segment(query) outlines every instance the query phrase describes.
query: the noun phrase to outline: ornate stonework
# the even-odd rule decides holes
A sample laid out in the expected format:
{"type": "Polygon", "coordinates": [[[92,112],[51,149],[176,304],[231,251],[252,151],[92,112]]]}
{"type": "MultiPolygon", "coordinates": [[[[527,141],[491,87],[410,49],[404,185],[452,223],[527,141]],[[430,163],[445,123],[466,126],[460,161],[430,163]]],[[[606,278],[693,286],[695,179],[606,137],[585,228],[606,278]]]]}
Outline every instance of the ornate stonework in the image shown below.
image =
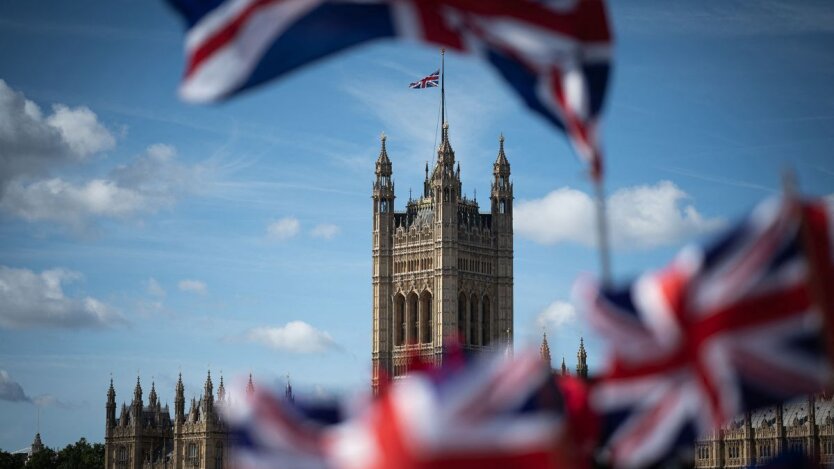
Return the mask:
{"type": "Polygon", "coordinates": [[[818,458],[821,465],[826,467],[834,462],[834,403],[830,398],[818,397],[812,397],[768,408],[741,416],[722,428],[699,440],[695,449],[695,468],[724,468],[747,467],[762,465],[785,449],[803,452],[812,459],[818,458]]]}
{"type": "MultiPolygon", "coordinates": [[[[122,405],[120,415],[116,418],[116,394],[111,380],[106,407],[105,454],[105,469],[184,469],[189,468],[212,469],[222,469],[227,466],[228,430],[219,418],[217,406],[223,405],[226,397],[222,376],[215,399],[213,391],[213,384],[209,373],[204,386],[203,395],[198,399],[192,397],[189,412],[185,413],[185,392],[181,377],[176,385],[174,405],[174,416],[172,420],[167,404],[162,407],[152,383],[147,407],[143,402],[141,385],[138,378],[131,403],[122,405]]],[[[250,375],[248,392],[253,391],[250,375]]],[[[288,398],[292,398],[291,391],[288,386],[288,398]]]]}
{"type": "Polygon", "coordinates": [[[376,391],[381,376],[398,377],[403,375],[409,358],[418,355],[427,361],[440,364],[444,346],[456,339],[471,352],[511,346],[513,334],[513,241],[512,222],[513,188],[510,179],[510,166],[504,151],[504,138],[500,138],[498,155],[494,164],[489,213],[480,213],[478,202],[463,196],[460,172],[445,123],[433,170],[427,165],[422,195],[416,199],[409,198],[404,212],[394,212],[395,193],[392,178],[392,165],[388,155],[384,135],[376,165],[373,189],[373,264],[372,387],[376,391]]]}

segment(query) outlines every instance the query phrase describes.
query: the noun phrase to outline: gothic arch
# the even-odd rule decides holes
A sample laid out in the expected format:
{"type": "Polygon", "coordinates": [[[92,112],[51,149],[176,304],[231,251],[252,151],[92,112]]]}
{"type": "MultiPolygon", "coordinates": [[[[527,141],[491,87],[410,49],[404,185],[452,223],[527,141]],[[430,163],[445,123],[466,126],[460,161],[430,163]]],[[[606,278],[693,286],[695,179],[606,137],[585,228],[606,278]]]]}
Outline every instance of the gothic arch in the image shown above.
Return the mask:
{"type": "Polygon", "coordinates": [[[469,318],[470,324],[469,343],[472,345],[480,345],[479,328],[479,304],[477,296],[473,293],[470,298],[470,313],[469,318]]]}
{"type": "Polygon", "coordinates": [[[466,324],[467,302],[467,298],[465,292],[460,292],[458,299],[458,331],[459,339],[461,343],[466,343],[466,324]]]}
{"type": "Polygon", "coordinates": [[[407,313],[406,314],[407,327],[406,338],[407,343],[411,344],[418,343],[419,338],[418,335],[418,326],[417,328],[418,318],[419,299],[416,292],[412,290],[407,297],[406,308],[407,313]]]}
{"type": "Polygon", "coordinates": [[[405,332],[406,328],[405,319],[405,297],[402,292],[398,292],[394,298],[394,345],[399,346],[403,345],[405,338],[405,332]]]}
{"type": "Polygon", "coordinates": [[[428,343],[432,342],[433,317],[432,298],[432,293],[428,290],[424,290],[421,295],[420,302],[420,316],[419,321],[420,325],[421,343],[428,343]]]}
{"type": "Polygon", "coordinates": [[[492,325],[492,316],[491,318],[492,310],[489,295],[485,294],[482,300],[482,337],[481,344],[485,346],[489,345],[492,337],[491,327],[492,325]]]}

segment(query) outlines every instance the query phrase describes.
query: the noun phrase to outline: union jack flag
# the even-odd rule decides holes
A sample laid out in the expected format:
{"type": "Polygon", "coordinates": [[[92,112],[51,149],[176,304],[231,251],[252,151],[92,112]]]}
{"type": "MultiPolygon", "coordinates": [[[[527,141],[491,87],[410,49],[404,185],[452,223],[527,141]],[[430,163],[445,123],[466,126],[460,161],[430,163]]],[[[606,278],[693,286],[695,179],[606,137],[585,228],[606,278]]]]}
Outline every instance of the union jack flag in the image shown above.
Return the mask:
{"type": "Polygon", "coordinates": [[[186,65],[180,95],[188,101],[206,102],[225,98],[286,74],[313,61],[373,40],[398,37],[425,42],[479,55],[496,69],[528,107],[568,134],[579,154],[590,166],[592,175],[599,179],[603,170],[598,134],[598,123],[606,92],[610,68],[611,36],[603,0],[360,0],[167,0],[185,17],[188,27],[185,43],[186,65]]]}
{"type": "Polygon", "coordinates": [[[431,74],[415,82],[409,84],[409,88],[414,89],[422,89],[431,87],[435,87],[439,86],[440,73],[439,69],[431,74]]]}
{"type": "Polygon", "coordinates": [[[591,322],[608,340],[612,356],[605,372],[591,385],[589,402],[602,416],[602,457],[616,467],[641,467],[679,456],[690,459],[695,438],[742,412],[821,390],[830,383],[832,374],[825,338],[830,340],[833,312],[828,291],[834,284],[829,219],[823,202],[800,202],[788,198],[770,200],[757,207],[750,217],[706,249],[686,248],[666,270],[644,275],[624,289],[603,289],[587,280],[580,282],[578,291],[585,298],[591,322]]]}
{"type": "Polygon", "coordinates": [[[257,391],[247,399],[225,409],[225,419],[230,428],[232,467],[247,469],[274,468],[421,468],[426,469],[504,467],[540,469],[550,468],[565,455],[560,446],[566,431],[563,400],[550,372],[535,352],[529,351],[509,360],[498,355],[475,365],[448,369],[416,371],[395,382],[376,400],[355,401],[352,410],[340,411],[331,406],[312,407],[285,402],[265,391],[257,391]]]}

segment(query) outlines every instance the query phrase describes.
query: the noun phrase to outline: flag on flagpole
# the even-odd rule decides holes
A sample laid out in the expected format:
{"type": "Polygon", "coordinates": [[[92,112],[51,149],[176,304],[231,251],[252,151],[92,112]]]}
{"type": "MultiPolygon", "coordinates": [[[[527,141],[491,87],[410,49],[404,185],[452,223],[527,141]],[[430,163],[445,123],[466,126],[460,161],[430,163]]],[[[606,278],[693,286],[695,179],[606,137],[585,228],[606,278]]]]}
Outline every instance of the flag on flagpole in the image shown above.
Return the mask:
{"type": "Polygon", "coordinates": [[[611,37],[604,0],[575,0],[556,5],[549,1],[518,0],[262,0],[167,0],[185,19],[188,29],[185,42],[186,63],[180,94],[185,100],[199,102],[220,100],[287,74],[303,66],[346,49],[382,38],[404,38],[438,45],[477,55],[492,65],[530,109],[567,134],[582,159],[587,162],[595,179],[601,179],[603,168],[599,139],[599,119],[605,98],[611,64],[611,37]]]}
{"type": "Polygon", "coordinates": [[[409,84],[409,88],[414,89],[423,89],[433,87],[438,87],[440,79],[440,69],[431,74],[417,81],[413,82],[409,84]]]}
{"type": "Polygon", "coordinates": [[[741,413],[825,389],[832,377],[832,366],[824,338],[831,331],[833,310],[815,299],[813,284],[818,275],[831,280],[834,263],[831,254],[831,221],[821,201],[802,202],[788,198],[770,200],[757,207],[749,217],[707,248],[687,248],[663,271],[645,274],[624,288],[603,288],[586,279],[580,282],[577,290],[585,302],[590,321],[608,342],[611,355],[608,366],[588,390],[591,406],[601,415],[603,452],[609,463],[617,467],[642,467],[675,457],[680,452],[690,459],[694,439],[741,413]]]}

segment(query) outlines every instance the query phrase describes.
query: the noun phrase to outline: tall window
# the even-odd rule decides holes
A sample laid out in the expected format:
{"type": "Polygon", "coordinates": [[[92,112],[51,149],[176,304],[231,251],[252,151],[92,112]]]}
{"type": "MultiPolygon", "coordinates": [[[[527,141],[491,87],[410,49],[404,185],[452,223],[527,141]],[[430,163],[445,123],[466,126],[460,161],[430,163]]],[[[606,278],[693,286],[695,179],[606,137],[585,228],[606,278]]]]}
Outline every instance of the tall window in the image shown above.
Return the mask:
{"type": "Polygon", "coordinates": [[[126,446],[119,446],[117,450],[116,457],[116,464],[118,468],[126,468],[128,464],[128,452],[126,446]]]}
{"type": "Polygon", "coordinates": [[[432,311],[432,296],[430,292],[426,291],[422,293],[421,304],[420,321],[422,332],[422,343],[430,343],[432,340],[432,324],[433,320],[432,311]]]}
{"type": "Polygon", "coordinates": [[[488,296],[484,296],[482,304],[482,312],[483,316],[482,323],[482,339],[481,344],[485,346],[489,344],[491,337],[491,321],[490,300],[488,296]]]}
{"type": "Polygon", "coordinates": [[[458,304],[458,329],[459,339],[462,343],[466,343],[465,330],[466,332],[466,314],[467,310],[466,305],[467,302],[465,294],[461,292],[459,295],[458,304]]]}
{"type": "Polygon", "coordinates": [[[470,341],[472,345],[479,345],[480,339],[478,332],[479,321],[478,320],[478,302],[477,297],[473,294],[470,299],[470,341]]]}
{"type": "Polygon", "coordinates": [[[223,469],[223,447],[222,443],[217,442],[215,446],[215,462],[214,469],[223,469]]]}
{"type": "Polygon", "coordinates": [[[405,306],[405,300],[402,294],[395,295],[394,304],[394,323],[395,345],[400,346],[404,344],[405,330],[406,325],[405,322],[405,316],[404,312],[405,306]]]}
{"type": "Polygon", "coordinates": [[[409,295],[407,319],[408,323],[408,334],[406,338],[409,342],[411,344],[419,343],[417,323],[418,319],[418,298],[417,293],[413,292],[409,295]]]}
{"type": "Polygon", "coordinates": [[[194,443],[189,443],[187,447],[186,460],[186,465],[189,467],[199,467],[198,446],[194,443]]]}

